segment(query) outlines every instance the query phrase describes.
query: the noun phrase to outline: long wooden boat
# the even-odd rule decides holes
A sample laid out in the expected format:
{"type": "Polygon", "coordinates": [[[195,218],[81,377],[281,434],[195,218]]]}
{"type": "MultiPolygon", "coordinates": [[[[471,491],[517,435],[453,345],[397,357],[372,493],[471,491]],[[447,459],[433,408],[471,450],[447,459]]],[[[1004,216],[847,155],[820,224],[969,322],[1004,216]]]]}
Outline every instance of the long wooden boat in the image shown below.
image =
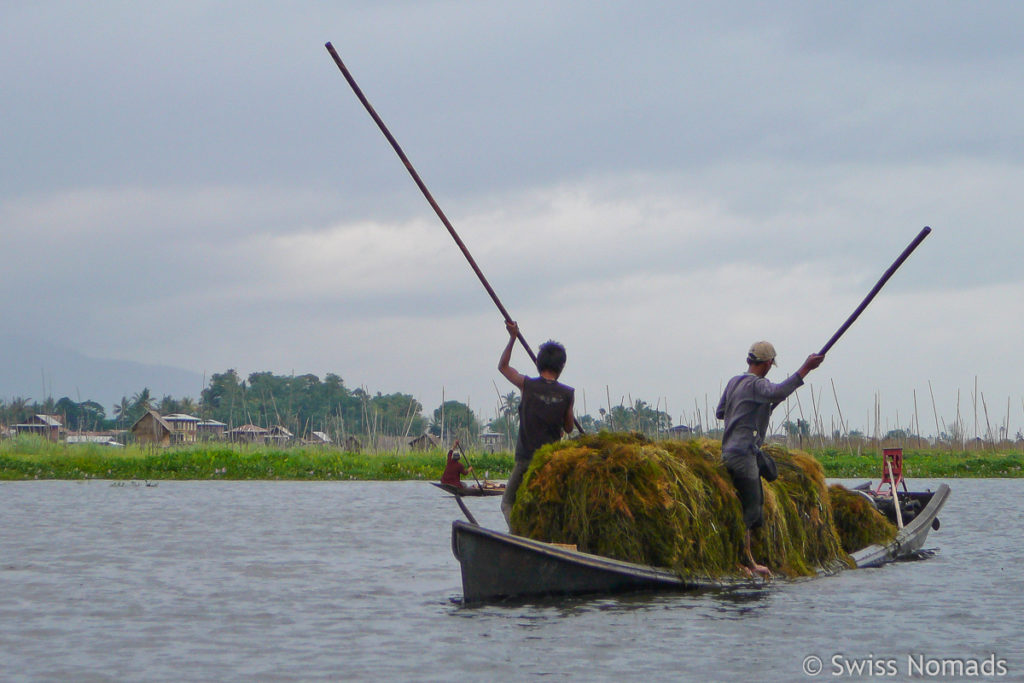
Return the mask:
{"type": "MultiPolygon", "coordinates": [[[[667,569],[616,560],[485,528],[456,519],[452,527],[452,549],[461,566],[464,604],[535,598],[547,596],[616,593],[632,591],[683,591],[764,586],[765,580],[758,578],[683,577],[667,569]]],[[[874,544],[852,554],[857,567],[873,567],[897,560],[911,558],[922,549],[928,534],[951,490],[944,483],[931,496],[926,506],[897,535],[894,541],[884,546],[874,544]]],[[[823,574],[833,573],[838,567],[821,568],[823,574]]]]}
{"type": "Polygon", "coordinates": [[[483,487],[471,486],[456,487],[445,483],[434,482],[430,482],[435,486],[455,496],[496,496],[503,495],[505,488],[505,484],[496,484],[489,482],[484,482],[483,487]]]}

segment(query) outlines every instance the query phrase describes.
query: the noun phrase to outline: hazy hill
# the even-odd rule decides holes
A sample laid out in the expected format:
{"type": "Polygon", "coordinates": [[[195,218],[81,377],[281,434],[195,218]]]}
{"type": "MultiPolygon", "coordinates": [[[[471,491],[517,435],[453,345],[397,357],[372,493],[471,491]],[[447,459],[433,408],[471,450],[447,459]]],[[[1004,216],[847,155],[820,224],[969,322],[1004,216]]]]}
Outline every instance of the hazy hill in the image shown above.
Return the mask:
{"type": "Polygon", "coordinates": [[[88,357],[74,350],[16,335],[0,335],[0,398],[7,400],[19,396],[40,402],[50,395],[56,400],[66,396],[75,401],[94,400],[103,405],[110,417],[114,405],[124,396],[130,397],[147,386],[155,400],[168,394],[176,398],[189,396],[197,400],[203,387],[203,376],[196,372],[174,367],[88,357]]]}

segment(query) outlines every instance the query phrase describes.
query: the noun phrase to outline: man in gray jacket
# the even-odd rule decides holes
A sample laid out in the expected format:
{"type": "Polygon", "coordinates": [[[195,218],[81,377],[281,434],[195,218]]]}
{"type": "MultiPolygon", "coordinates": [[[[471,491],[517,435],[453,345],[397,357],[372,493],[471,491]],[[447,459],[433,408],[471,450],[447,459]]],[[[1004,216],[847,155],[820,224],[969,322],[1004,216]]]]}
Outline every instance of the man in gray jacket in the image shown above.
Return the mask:
{"type": "Polygon", "coordinates": [[[734,482],[742,507],[746,531],[744,541],[744,560],[749,571],[765,577],[772,575],[770,570],[754,560],[751,550],[751,531],[763,525],[763,494],[757,457],[766,435],[772,410],[803,383],[803,378],[812,370],[820,366],[824,359],[824,355],[810,354],[797,372],[777,385],[766,379],[767,372],[776,364],[776,351],[770,342],[760,341],[751,346],[747,357],[748,371],[735,377],[728,382],[716,411],[717,418],[725,421],[722,445],[722,459],[734,482]]]}

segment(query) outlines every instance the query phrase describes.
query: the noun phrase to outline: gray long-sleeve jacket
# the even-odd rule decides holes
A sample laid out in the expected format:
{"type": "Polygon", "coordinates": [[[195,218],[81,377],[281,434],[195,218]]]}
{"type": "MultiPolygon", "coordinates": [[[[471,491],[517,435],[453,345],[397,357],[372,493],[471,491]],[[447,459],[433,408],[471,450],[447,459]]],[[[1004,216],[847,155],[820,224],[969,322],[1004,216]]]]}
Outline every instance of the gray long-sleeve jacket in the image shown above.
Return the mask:
{"type": "Polygon", "coordinates": [[[726,461],[753,455],[764,442],[771,412],[776,406],[803,384],[803,379],[797,372],[776,385],[766,378],[760,378],[750,372],[732,378],[727,384],[716,411],[716,416],[725,422],[722,446],[722,458],[726,461]]]}

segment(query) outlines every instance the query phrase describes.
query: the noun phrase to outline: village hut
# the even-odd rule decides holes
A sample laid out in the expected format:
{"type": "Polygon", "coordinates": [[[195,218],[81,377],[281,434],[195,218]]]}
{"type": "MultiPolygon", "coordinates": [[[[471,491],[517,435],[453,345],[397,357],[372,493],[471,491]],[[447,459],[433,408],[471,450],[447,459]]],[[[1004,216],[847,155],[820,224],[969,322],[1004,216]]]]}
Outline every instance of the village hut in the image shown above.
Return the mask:
{"type": "Polygon", "coordinates": [[[304,442],[307,445],[328,445],[332,443],[332,441],[328,434],[322,431],[312,431],[310,435],[304,442]]]}
{"type": "Polygon", "coordinates": [[[130,427],[130,432],[137,443],[158,446],[170,446],[172,437],[173,429],[156,411],[149,409],[130,427]]]}
{"type": "Polygon", "coordinates": [[[673,438],[684,439],[690,438],[693,434],[692,428],[687,425],[675,425],[667,430],[668,436],[673,438]]]}
{"type": "Polygon", "coordinates": [[[252,424],[246,424],[228,431],[228,435],[231,441],[242,443],[263,443],[269,430],[252,424]]]}
{"type": "Polygon", "coordinates": [[[175,413],[163,416],[164,421],[171,427],[171,442],[175,444],[184,443],[195,443],[197,439],[199,419],[191,415],[175,413]]]}
{"type": "Polygon", "coordinates": [[[61,417],[57,415],[39,414],[35,414],[25,423],[13,425],[12,429],[15,435],[30,434],[36,435],[55,442],[59,440],[60,434],[63,424],[61,417]]]}
{"type": "Polygon", "coordinates": [[[87,432],[83,433],[69,434],[66,438],[66,443],[69,445],[88,444],[113,447],[123,447],[123,445],[116,440],[114,434],[107,432],[87,432]]]}
{"type": "Polygon", "coordinates": [[[199,421],[196,426],[197,439],[205,441],[214,440],[220,440],[224,438],[227,425],[225,423],[211,419],[205,419],[199,421]]]}
{"type": "Polygon", "coordinates": [[[353,453],[359,453],[362,449],[362,442],[354,436],[350,435],[344,439],[343,446],[345,451],[353,453]]]}
{"type": "Polygon", "coordinates": [[[265,436],[265,441],[269,444],[282,445],[292,440],[294,437],[293,433],[282,425],[273,425],[267,430],[267,434],[265,436]]]}
{"type": "Polygon", "coordinates": [[[479,437],[482,445],[492,453],[504,443],[505,439],[505,435],[500,433],[487,431],[480,434],[479,437]]]}
{"type": "Polygon", "coordinates": [[[425,433],[413,439],[409,443],[409,447],[413,450],[425,451],[437,448],[438,444],[431,435],[425,433]]]}

